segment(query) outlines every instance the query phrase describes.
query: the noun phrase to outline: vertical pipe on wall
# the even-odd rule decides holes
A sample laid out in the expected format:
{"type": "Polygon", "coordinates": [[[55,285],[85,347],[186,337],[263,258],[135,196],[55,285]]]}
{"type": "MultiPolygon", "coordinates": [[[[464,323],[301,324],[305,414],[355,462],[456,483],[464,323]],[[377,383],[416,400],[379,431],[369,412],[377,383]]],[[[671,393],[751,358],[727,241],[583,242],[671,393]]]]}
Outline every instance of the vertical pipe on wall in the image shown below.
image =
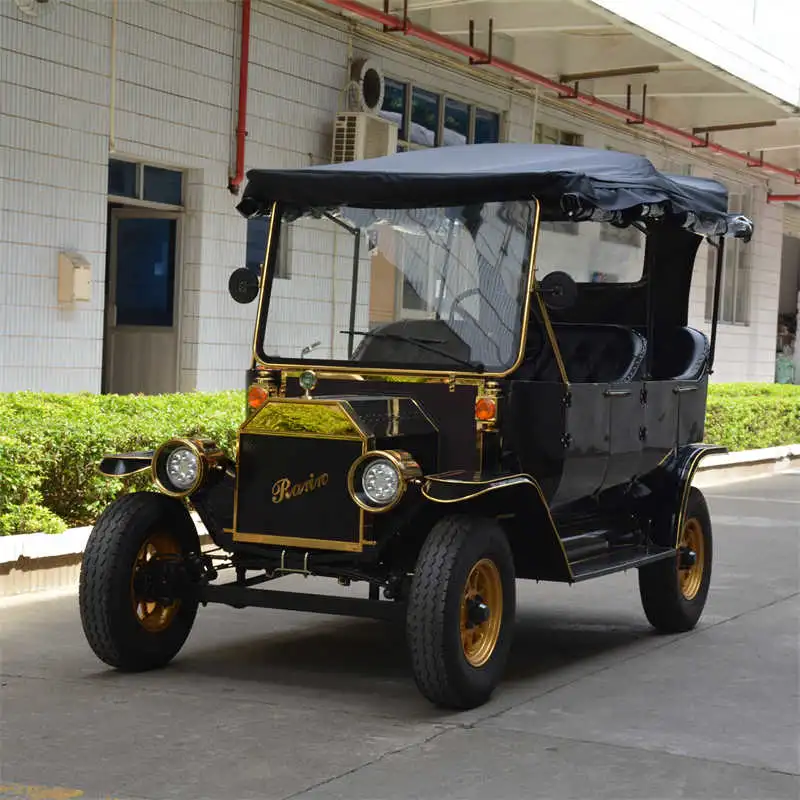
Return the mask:
{"type": "Polygon", "coordinates": [[[236,156],[235,173],[229,180],[228,190],[233,194],[237,194],[244,177],[244,168],[247,110],[247,98],[248,88],[251,0],[242,0],[240,63],[238,87],[238,97],[236,139],[236,156]]]}
{"type": "Polygon", "coordinates": [[[118,0],[112,0],[111,32],[110,53],[110,84],[109,107],[109,152],[114,154],[116,145],[115,117],[116,103],[117,39],[117,24],[118,0]]]}
{"type": "Polygon", "coordinates": [[[532,110],[531,131],[531,142],[535,144],[536,138],[536,127],[538,114],[539,94],[539,87],[535,86],[534,99],[532,110]]]}

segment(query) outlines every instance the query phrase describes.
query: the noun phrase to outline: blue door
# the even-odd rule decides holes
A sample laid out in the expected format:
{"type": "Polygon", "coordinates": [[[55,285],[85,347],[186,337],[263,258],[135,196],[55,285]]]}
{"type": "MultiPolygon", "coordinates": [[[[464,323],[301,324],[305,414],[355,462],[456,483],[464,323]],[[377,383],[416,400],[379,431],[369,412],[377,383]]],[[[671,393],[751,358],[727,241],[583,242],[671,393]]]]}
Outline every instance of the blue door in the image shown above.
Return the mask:
{"type": "Polygon", "coordinates": [[[106,322],[104,391],[121,394],[134,393],[154,394],[177,391],[178,383],[178,334],[177,275],[180,215],[133,209],[113,209],[110,218],[111,230],[106,322]]]}

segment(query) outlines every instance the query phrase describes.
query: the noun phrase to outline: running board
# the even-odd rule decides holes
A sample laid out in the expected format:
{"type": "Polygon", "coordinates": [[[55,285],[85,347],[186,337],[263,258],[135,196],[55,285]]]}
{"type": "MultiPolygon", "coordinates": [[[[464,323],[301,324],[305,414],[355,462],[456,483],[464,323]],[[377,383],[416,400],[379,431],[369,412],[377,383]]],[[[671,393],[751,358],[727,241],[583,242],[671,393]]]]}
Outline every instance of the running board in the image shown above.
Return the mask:
{"type": "Polygon", "coordinates": [[[620,548],[611,552],[581,560],[570,564],[573,576],[573,581],[577,582],[639,567],[662,560],[676,557],[676,550],[672,548],[658,547],[652,545],[648,547],[642,546],[620,548]]]}

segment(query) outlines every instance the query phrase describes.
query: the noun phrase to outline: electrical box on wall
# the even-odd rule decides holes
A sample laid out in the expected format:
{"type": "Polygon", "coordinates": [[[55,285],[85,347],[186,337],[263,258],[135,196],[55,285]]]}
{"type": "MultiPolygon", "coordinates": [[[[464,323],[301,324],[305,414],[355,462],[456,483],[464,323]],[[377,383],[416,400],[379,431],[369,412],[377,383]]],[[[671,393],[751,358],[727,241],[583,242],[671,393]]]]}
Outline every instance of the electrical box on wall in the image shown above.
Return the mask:
{"type": "Polygon", "coordinates": [[[86,258],[76,253],[66,252],[60,252],[58,262],[58,301],[61,305],[76,302],[87,302],[91,300],[91,266],[86,258]]]}

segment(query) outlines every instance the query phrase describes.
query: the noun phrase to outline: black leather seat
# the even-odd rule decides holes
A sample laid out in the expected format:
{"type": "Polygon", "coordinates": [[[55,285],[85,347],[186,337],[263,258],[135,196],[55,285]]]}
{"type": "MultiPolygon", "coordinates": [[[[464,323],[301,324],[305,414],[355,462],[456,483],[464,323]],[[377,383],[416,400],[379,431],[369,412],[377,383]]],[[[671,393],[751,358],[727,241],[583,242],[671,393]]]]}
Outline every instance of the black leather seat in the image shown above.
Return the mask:
{"type": "Polygon", "coordinates": [[[654,342],[652,374],[654,380],[698,380],[702,375],[709,357],[710,347],[708,338],[700,331],[687,327],[678,327],[658,334],[654,342]]]}
{"type": "MultiPolygon", "coordinates": [[[[631,329],[622,326],[603,324],[556,323],[553,327],[569,382],[578,383],[607,383],[630,382],[637,376],[646,353],[646,340],[642,335],[631,329]]],[[[534,323],[531,328],[527,350],[528,357],[517,375],[523,379],[551,382],[560,382],[560,375],[552,348],[548,342],[543,343],[534,330],[538,326],[534,323]]]]}

